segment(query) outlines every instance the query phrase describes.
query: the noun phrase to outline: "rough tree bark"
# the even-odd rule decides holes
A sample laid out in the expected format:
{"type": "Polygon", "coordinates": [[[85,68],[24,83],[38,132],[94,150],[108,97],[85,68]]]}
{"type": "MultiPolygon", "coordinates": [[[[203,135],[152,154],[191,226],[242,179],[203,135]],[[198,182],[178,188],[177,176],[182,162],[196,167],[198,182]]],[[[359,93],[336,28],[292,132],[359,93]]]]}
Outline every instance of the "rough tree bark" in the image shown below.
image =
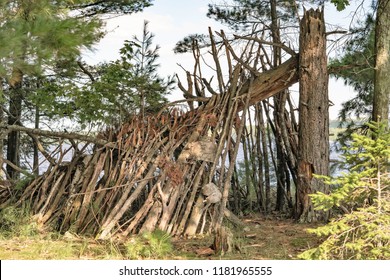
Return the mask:
{"type": "Polygon", "coordinates": [[[375,69],[373,112],[372,117],[373,121],[383,121],[387,122],[389,118],[389,109],[390,87],[390,52],[390,4],[388,0],[379,0],[378,3],[377,15],[375,31],[375,48],[376,52],[375,69]]]}
{"type": "Polygon", "coordinates": [[[329,175],[329,116],[328,109],[329,105],[328,94],[328,82],[325,25],[323,8],[321,11],[312,9],[305,12],[300,25],[300,53],[299,76],[300,95],[299,106],[299,125],[298,172],[296,206],[296,218],[301,222],[307,222],[314,221],[318,219],[324,219],[324,215],[321,216],[313,210],[310,199],[309,194],[318,191],[327,192],[327,187],[322,180],[316,179],[312,174],[329,175]]]}

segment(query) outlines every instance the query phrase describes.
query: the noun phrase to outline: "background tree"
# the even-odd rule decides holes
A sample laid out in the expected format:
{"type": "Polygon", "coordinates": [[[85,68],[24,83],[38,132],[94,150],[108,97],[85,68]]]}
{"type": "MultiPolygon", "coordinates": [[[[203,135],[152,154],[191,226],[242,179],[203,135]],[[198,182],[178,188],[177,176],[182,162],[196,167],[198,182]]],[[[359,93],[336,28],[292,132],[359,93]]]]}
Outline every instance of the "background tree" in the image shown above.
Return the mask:
{"type": "Polygon", "coordinates": [[[375,68],[374,91],[373,108],[372,117],[373,121],[384,121],[388,127],[389,118],[390,84],[389,75],[390,77],[390,4],[388,0],[378,0],[376,15],[375,34],[375,68]]]}
{"type": "Polygon", "coordinates": [[[342,108],[339,113],[339,119],[342,125],[349,124],[356,119],[368,119],[372,113],[372,109],[374,81],[374,72],[375,56],[374,47],[375,43],[374,24],[374,18],[369,14],[364,22],[361,22],[357,27],[350,29],[351,37],[342,49],[340,56],[330,59],[329,66],[330,75],[344,80],[346,85],[350,86],[357,92],[356,96],[342,104],[342,108]]]}
{"type": "MultiPolygon", "coordinates": [[[[39,1],[21,1],[0,1],[1,9],[0,19],[2,23],[0,32],[1,38],[0,58],[1,64],[0,75],[3,80],[3,90],[4,96],[2,110],[8,114],[8,124],[21,124],[22,112],[25,107],[23,102],[29,93],[24,87],[23,81],[28,77],[36,77],[50,74],[52,66],[61,68],[61,62],[76,61],[82,48],[89,48],[102,37],[103,22],[100,18],[101,14],[117,12],[129,13],[141,10],[145,7],[151,5],[151,1],[81,1],[70,1],[66,0],[53,2],[43,0],[39,1]],[[6,99],[9,104],[8,109],[4,105],[6,99]]],[[[8,173],[12,179],[16,179],[18,175],[14,168],[20,165],[20,137],[19,132],[13,131],[8,133],[7,145],[8,173]]],[[[46,98],[40,98],[41,102],[46,98]]]]}
{"type": "Polygon", "coordinates": [[[134,115],[140,112],[143,117],[146,113],[158,112],[167,101],[165,96],[171,92],[174,80],[170,77],[162,78],[158,75],[158,55],[159,45],[153,46],[153,40],[154,36],[148,29],[148,23],[145,21],[142,38],[140,39],[135,36],[132,41],[125,41],[124,45],[120,50],[120,59],[109,63],[103,63],[91,69],[93,78],[79,90],[73,89],[74,94],[72,99],[75,104],[75,115],[77,115],[82,123],[99,122],[106,125],[115,124],[120,124],[134,115]]]}
{"type": "Polygon", "coordinates": [[[131,14],[143,11],[143,9],[152,5],[153,0],[107,0],[103,1],[99,0],[87,1],[77,0],[79,1],[68,1],[69,8],[78,12],[80,17],[106,16],[110,17],[119,15],[124,14],[131,14]]]}
{"type": "MultiPolygon", "coordinates": [[[[143,31],[142,38],[134,37],[134,43],[138,46],[135,50],[133,56],[129,62],[132,66],[133,70],[134,87],[136,92],[140,95],[140,107],[141,115],[144,117],[146,111],[152,112],[160,109],[162,103],[167,101],[164,97],[168,92],[174,81],[171,77],[168,77],[166,82],[161,78],[159,76],[157,72],[159,65],[157,62],[159,56],[158,52],[160,48],[157,44],[155,47],[152,46],[154,34],[149,32],[148,27],[148,22],[145,20],[143,31]]],[[[126,44],[125,47],[121,49],[121,53],[128,56],[129,55],[126,51],[126,44]]]]}
{"type": "MultiPolygon", "coordinates": [[[[102,24],[98,19],[93,20],[77,19],[68,16],[68,12],[65,6],[67,1],[59,1],[55,3],[44,1],[22,1],[1,1],[1,18],[2,24],[0,32],[1,42],[0,58],[1,62],[0,73],[5,82],[4,90],[7,94],[9,104],[8,113],[8,125],[20,124],[22,113],[24,96],[28,93],[23,89],[23,78],[27,75],[37,75],[43,72],[58,59],[74,57],[79,55],[81,46],[88,48],[103,35],[100,31],[102,24]]],[[[20,153],[20,132],[9,132],[7,142],[7,159],[11,163],[19,167],[20,153]]],[[[18,177],[13,167],[8,164],[6,169],[13,180],[18,177]]]]}
{"type": "Polygon", "coordinates": [[[387,122],[388,120],[389,94],[387,90],[388,85],[386,85],[388,74],[389,65],[386,59],[390,48],[388,44],[389,40],[388,25],[389,9],[387,1],[374,1],[371,7],[372,12],[366,15],[366,21],[359,23],[359,27],[351,29],[352,39],[348,41],[343,51],[344,53],[341,58],[332,60],[330,64],[330,71],[334,76],[343,78],[347,84],[351,85],[357,92],[357,96],[343,104],[343,108],[340,112],[340,118],[342,122],[350,121],[350,126],[354,127],[354,121],[351,116],[379,121],[378,117],[387,122]]]}

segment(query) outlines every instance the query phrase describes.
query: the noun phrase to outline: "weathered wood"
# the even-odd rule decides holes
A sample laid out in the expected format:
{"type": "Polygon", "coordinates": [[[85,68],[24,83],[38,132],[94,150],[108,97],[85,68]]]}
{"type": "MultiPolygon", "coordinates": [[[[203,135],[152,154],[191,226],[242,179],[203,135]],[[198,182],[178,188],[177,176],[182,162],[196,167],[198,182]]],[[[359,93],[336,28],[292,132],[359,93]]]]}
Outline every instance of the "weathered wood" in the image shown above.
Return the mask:
{"type": "Polygon", "coordinates": [[[222,197],[222,193],[214,183],[208,183],[202,187],[202,193],[205,197],[204,203],[205,202],[209,204],[214,204],[220,202],[222,197]]]}
{"type": "Polygon", "coordinates": [[[29,133],[33,135],[43,136],[48,137],[53,137],[63,139],[70,139],[83,141],[97,144],[102,146],[106,145],[112,147],[112,145],[109,141],[102,139],[100,139],[95,136],[91,136],[75,133],[64,132],[50,131],[40,129],[24,127],[25,126],[13,125],[0,125],[0,129],[2,130],[11,131],[16,131],[29,133]]]}
{"type": "Polygon", "coordinates": [[[325,26],[323,10],[310,10],[305,12],[300,25],[300,58],[299,81],[300,89],[299,112],[299,135],[298,158],[298,168],[296,210],[296,218],[302,222],[307,222],[325,218],[320,216],[313,209],[308,195],[317,191],[327,192],[328,187],[323,181],[315,178],[311,175],[314,173],[321,175],[329,175],[329,114],[328,81],[325,26]]]}
{"type": "Polygon", "coordinates": [[[200,160],[209,162],[213,162],[216,154],[216,144],[210,141],[202,140],[201,141],[191,142],[187,143],[187,144],[183,150],[178,160],[184,162],[191,159],[196,160],[200,160]]]}
{"type": "MultiPolygon", "coordinates": [[[[258,75],[254,77],[252,82],[248,81],[243,85],[237,98],[244,98],[250,91],[250,96],[249,107],[276,94],[277,93],[289,88],[292,85],[298,82],[299,77],[298,66],[298,55],[295,55],[283,63],[279,66],[258,74],[258,75]]],[[[218,95],[214,95],[208,98],[203,98],[205,104],[213,101],[221,97],[218,95]]],[[[243,111],[245,103],[241,102],[238,107],[238,111],[243,111]]]]}
{"type": "Polygon", "coordinates": [[[229,228],[225,227],[221,227],[216,230],[216,231],[214,240],[212,248],[217,254],[223,255],[232,251],[233,247],[233,235],[229,228]]]}

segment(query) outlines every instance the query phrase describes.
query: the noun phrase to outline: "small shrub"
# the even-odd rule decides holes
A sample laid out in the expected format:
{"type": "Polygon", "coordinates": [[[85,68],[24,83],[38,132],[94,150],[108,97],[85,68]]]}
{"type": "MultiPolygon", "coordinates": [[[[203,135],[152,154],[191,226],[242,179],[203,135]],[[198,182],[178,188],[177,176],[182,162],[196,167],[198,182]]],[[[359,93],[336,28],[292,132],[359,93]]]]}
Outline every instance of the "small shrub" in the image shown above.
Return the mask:
{"type": "Polygon", "coordinates": [[[308,231],[319,236],[326,237],[325,241],[317,247],[306,251],[298,256],[303,259],[390,259],[390,148],[390,132],[386,129],[384,124],[376,123],[369,123],[371,133],[367,135],[353,135],[353,141],[346,151],[345,155],[345,164],[350,172],[337,178],[323,177],[326,182],[333,186],[333,192],[328,195],[320,192],[312,195],[312,200],[316,209],[329,210],[336,207],[344,210],[345,214],[333,220],[327,225],[308,231]]]}

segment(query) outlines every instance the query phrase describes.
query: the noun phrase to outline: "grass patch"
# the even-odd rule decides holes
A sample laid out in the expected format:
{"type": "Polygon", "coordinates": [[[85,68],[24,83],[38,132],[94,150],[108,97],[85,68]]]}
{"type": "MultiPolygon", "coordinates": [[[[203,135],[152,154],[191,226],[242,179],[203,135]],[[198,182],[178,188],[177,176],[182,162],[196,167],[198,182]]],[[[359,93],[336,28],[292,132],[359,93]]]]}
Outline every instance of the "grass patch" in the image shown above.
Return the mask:
{"type": "Polygon", "coordinates": [[[163,231],[160,230],[156,230],[152,232],[147,232],[130,239],[130,240],[125,243],[126,252],[128,259],[163,259],[171,255],[173,251],[173,247],[170,235],[163,231]]]}
{"type": "MultiPolygon", "coordinates": [[[[199,250],[206,249],[213,243],[213,236],[198,236],[192,239],[172,238],[164,231],[155,231],[132,236],[124,241],[111,240],[99,241],[93,239],[70,234],[60,235],[56,233],[44,232],[37,233],[33,230],[26,230],[27,236],[20,234],[10,235],[9,230],[5,236],[4,231],[0,232],[0,259],[52,260],[50,259],[71,260],[83,259],[88,260],[150,259],[178,259],[182,260],[189,259],[193,260],[200,259],[235,259],[239,260],[260,259],[297,259],[297,255],[308,248],[313,248],[318,242],[319,238],[306,232],[306,228],[316,226],[310,225],[297,224],[290,220],[276,220],[257,215],[244,219],[245,229],[233,229],[233,244],[240,249],[233,248],[232,252],[222,256],[216,255],[207,256],[199,254],[199,250]]],[[[15,229],[20,226],[11,225],[15,229]]]]}
{"type": "Polygon", "coordinates": [[[31,237],[35,236],[39,234],[39,229],[37,223],[33,220],[27,207],[18,208],[14,207],[8,207],[0,210],[0,236],[7,238],[8,237],[31,237]]]}
{"type": "Polygon", "coordinates": [[[102,259],[125,259],[125,256],[121,253],[120,245],[112,242],[98,242],[92,239],[86,239],[70,241],[63,238],[54,240],[52,239],[48,239],[44,236],[31,238],[16,238],[0,240],[0,259],[17,259],[40,260],[48,260],[57,259],[64,260],[89,259],[93,260],[102,259]]]}

